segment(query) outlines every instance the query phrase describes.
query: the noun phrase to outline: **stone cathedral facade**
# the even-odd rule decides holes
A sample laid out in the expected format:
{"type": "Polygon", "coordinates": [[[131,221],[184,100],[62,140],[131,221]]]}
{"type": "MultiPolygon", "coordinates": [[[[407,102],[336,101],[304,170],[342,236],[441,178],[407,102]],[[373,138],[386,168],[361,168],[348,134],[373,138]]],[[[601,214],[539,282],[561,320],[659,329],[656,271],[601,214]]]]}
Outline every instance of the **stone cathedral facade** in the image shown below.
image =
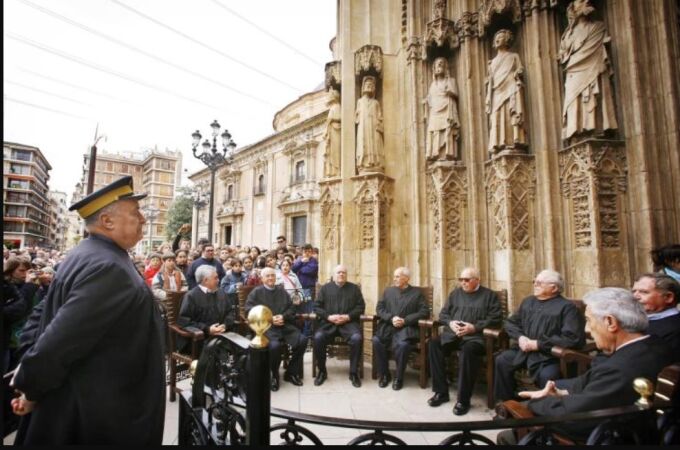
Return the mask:
{"type": "Polygon", "coordinates": [[[397,266],[410,267],[413,284],[435,286],[435,315],[465,265],[480,267],[483,284],[495,289],[508,288],[512,308],[531,291],[535,273],[549,267],[565,275],[567,297],[581,298],[586,291],[601,286],[631,286],[634,275],[651,269],[649,251],[655,246],[680,242],[680,2],[671,0],[338,0],[338,31],[325,75],[329,110],[319,141],[318,213],[321,254],[320,279],[327,279],[338,261],[348,266],[350,280],[361,283],[370,313],[397,266]]]}

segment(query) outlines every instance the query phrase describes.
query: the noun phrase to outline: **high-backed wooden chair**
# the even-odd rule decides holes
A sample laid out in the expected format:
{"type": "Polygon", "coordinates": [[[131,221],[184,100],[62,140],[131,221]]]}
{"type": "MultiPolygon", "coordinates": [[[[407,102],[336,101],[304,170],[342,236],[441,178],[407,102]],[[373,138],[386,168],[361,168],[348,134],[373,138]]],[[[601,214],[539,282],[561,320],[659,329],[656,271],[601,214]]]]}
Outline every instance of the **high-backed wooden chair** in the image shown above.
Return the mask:
{"type": "MultiPolygon", "coordinates": [[[[579,375],[587,370],[589,363],[585,364],[582,359],[573,353],[586,354],[592,350],[593,344],[587,335],[585,346],[575,351],[556,346],[551,349],[551,353],[556,357],[560,359],[560,364],[561,378],[567,378],[579,375]]],[[[491,372],[491,379],[487,378],[490,383],[487,388],[487,402],[489,408],[493,408],[495,401],[493,393],[493,372],[495,356],[501,352],[509,348],[509,337],[503,328],[499,330],[485,330],[484,334],[487,339],[487,358],[490,354],[491,372]]],[[[520,390],[530,390],[537,389],[528,373],[527,369],[522,369],[515,372],[515,379],[520,390]]],[[[582,326],[585,326],[585,305],[582,300],[574,299],[569,299],[576,307],[579,313],[582,326]]]]}
{"type": "MultiPolygon", "coordinates": [[[[340,336],[335,336],[328,344],[326,348],[327,358],[336,358],[342,360],[349,360],[350,349],[349,344],[340,336]]],[[[366,322],[364,315],[364,320],[360,319],[360,329],[362,335],[360,357],[358,371],[359,371],[358,376],[363,379],[364,375],[363,343],[364,325],[366,322]]],[[[318,317],[314,314],[308,314],[308,318],[313,321],[313,326],[312,339],[318,329],[319,323],[318,317]]],[[[316,378],[317,372],[317,363],[316,356],[313,352],[312,361],[312,376],[316,378]]],[[[319,298],[319,293],[322,285],[319,283],[316,284],[316,294],[315,298],[319,298]]],[[[360,284],[357,285],[361,288],[360,284]]]]}
{"type": "Polygon", "coordinates": [[[248,323],[247,316],[245,312],[245,305],[247,298],[250,293],[256,286],[242,284],[237,287],[238,309],[238,313],[236,316],[237,323],[236,324],[236,328],[238,333],[244,336],[252,333],[249,328],[248,323]]]}
{"type": "MultiPolygon", "coordinates": [[[[680,383],[680,364],[676,363],[665,367],[657,376],[653,399],[651,408],[661,408],[669,406],[673,399],[677,399],[679,393],[680,383]]],[[[527,407],[526,403],[519,402],[514,400],[508,400],[496,406],[496,412],[499,419],[521,419],[535,417],[534,413],[527,407]]],[[[584,443],[579,443],[553,432],[553,436],[559,445],[575,445],[584,443]]],[[[533,427],[531,428],[520,428],[516,429],[516,434],[518,442],[524,436],[539,427],[533,427]]],[[[659,420],[658,426],[664,427],[663,420],[659,420]]],[[[676,432],[677,425],[671,430],[669,432],[676,432]]]]}
{"type": "MultiPolygon", "coordinates": [[[[485,344],[485,357],[481,366],[484,371],[484,375],[487,383],[487,402],[490,409],[493,405],[493,393],[494,371],[493,361],[494,353],[500,349],[505,341],[502,335],[502,328],[484,328],[483,333],[485,344]]],[[[449,325],[438,320],[419,320],[421,346],[426,348],[431,338],[439,335],[441,331],[440,327],[449,325]]],[[[508,294],[506,289],[494,291],[498,297],[504,320],[508,315],[508,294]]],[[[455,377],[457,372],[457,352],[452,352],[449,361],[449,366],[451,377],[455,377]]]]}
{"type": "MultiPolygon", "coordinates": [[[[422,389],[427,387],[427,347],[422,338],[422,329],[420,329],[421,336],[415,346],[414,351],[410,353],[409,358],[408,365],[419,372],[419,385],[422,389]]],[[[429,316],[427,320],[431,320],[432,316],[433,294],[433,286],[412,286],[421,290],[426,300],[429,312],[429,316]]],[[[376,315],[364,315],[361,319],[370,323],[372,337],[376,333],[379,317],[376,315]]],[[[377,367],[375,353],[372,356],[372,379],[377,379],[377,367]]]]}
{"type": "Polygon", "coordinates": [[[193,360],[198,359],[201,348],[201,344],[204,339],[204,335],[203,331],[192,327],[184,328],[177,324],[181,303],[184,296],[185,292],[171,291],[166,291],[166,297],[162,302],[165,308],[166,318],[168,327],[167,346],[167,359],[169,367],[169,398],[171,402],[175,402],[177,389],[176,386],[178,370],[178,366],[182,364],[186,365],[187,369],[193,360]],[[190,353],[181,353],[177,348],[177,337],[180,336],[191,343],[190,353]]]}

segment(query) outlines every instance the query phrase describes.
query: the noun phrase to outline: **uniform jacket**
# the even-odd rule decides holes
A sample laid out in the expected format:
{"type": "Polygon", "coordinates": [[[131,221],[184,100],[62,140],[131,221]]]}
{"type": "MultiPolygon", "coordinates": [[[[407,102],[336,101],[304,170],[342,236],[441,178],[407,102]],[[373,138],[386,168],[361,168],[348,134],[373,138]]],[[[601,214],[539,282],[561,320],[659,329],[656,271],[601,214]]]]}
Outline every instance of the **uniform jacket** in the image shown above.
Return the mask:
{"type": "Polygon", "coordinates": [[[405,340],[417,340],[419,336],[418,321],[429,317],[430,312],[424,296],[419,288],[408,285],[403,291],[395,286],[388,287],[384,292],[376,307],[376,312],[380,319],[376,333],[378,337],[384,340],[390,339],[405,340]],[[393,326],[391,321],[394,316],[402,317],[405,321],[405,325],[398,329],[393,326]]]}
{"type": "Polygon", "coordinates": [[[61,265],[42,304],[42,314],[34,334],[36,341],[25,354],[15,377],[15,386],[38,405],[22,424],[16,441],[26,444],[118,444],[161,445],[165,416],[165,375],[164,352],[165,330],[160,311],[147,285],[134,266],[126,251],[106,237],[92,234],[75,248],[61,265]]]}

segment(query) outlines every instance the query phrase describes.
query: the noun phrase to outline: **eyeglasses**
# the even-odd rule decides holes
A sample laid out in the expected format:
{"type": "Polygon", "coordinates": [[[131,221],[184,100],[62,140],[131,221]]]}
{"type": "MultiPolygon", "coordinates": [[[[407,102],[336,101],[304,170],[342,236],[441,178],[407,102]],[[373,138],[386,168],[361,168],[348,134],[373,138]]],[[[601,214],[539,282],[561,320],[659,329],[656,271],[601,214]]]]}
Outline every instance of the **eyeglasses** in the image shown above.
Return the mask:
{"type": "Polygon", "coordinates": [[[283,240],[277,240],[277,243],[282,243],[286,241],[283,240]]]}
{"type": "Polygon", "coordinates": [[[536,284],[541,285],[545,285],[556,284],[553,282],[538,280],[534,279],[536,280],[533,280],[533,284],[536,285],[536,284]]]}
{"type": "Polygon", "coordinates": [[[462,277],[457,279],[459,280],[457,281],[462,282],[471,282],[469,281],[473,280],[477,278],[464,278],[462,277]]]}

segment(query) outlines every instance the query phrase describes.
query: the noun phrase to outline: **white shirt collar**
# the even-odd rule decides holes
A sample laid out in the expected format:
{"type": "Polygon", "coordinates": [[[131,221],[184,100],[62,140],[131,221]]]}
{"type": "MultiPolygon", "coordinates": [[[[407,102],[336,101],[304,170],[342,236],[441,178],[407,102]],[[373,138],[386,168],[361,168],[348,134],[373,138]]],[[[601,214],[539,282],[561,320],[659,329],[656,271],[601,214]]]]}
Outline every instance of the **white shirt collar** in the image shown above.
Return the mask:
{"type": "Polygon", "coordinates": [[[206,294],[213,293],[217,291],[217,289],[216,289],[213,291],[209,290],[208,288],[204,286],[199,284],[198,287],[206,294]]]}
{"type": "Polygon", "coordinates": [[[673,316],[679,314],[680,314],[680,312],[676,307],[672,307],[663,311],[655,313],[651,313],[647,315],[648,319],[648,320],[653,321],[662,319],[673,316]]]}

